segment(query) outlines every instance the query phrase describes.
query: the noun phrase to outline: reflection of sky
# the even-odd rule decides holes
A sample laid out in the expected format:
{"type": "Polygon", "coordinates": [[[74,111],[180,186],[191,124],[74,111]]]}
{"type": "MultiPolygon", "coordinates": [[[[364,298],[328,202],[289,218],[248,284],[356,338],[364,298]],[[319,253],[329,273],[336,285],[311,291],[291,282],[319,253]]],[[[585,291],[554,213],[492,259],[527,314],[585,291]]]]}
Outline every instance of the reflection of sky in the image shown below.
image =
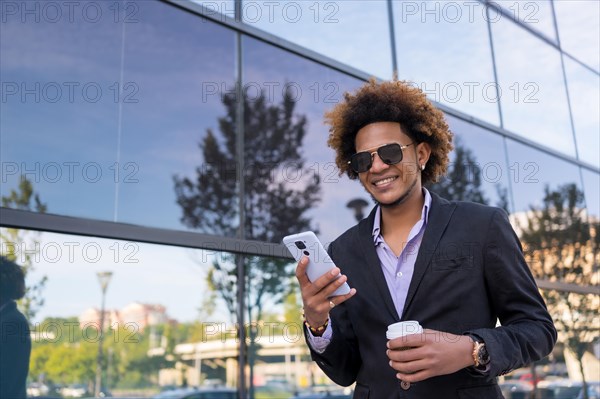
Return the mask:
{"type": "Polygon", "coordinates": [[[231,18],[235,18],[235,9],[234,0],[189,0],[193,3],[203,4],[208,10],[208,12],[211,16],[216,17],[216,13],[219,13],[231,18]]]}
{"type": "Polygon", "coordinates": [[[323,242],[329,242],[355,223],[352,212],[346,208],[346,203],[353,198],[360,197],[370,201],[370,197],[364,192],[359,183],[351,181],[345,177],[338,177],[334,162],[334,151],[327,146],[328,128],[323,122],[323,113],[337,103],[344,92],[358,87],[360,82],[332,71],[319,65],[253,39],[244,39],[244,87],[260,87],[266,89],[271,82],[278,82],[271,96],[267,97],[270,103],[280,104],[283,87],[286,83],[295,89],[297,102],[295,112],[300,115],[305,115],[308,121],[303,151],[307,167],[312,174],[317,170],[321,178],[322,201],[308,213],[320,231],[320,237],[323,242]]]}
{"type": "Polygon", "coordinates": [[[390,37],[388,26],[387,3],[382,0],[345,0],[343,1],[292,1],[288,2],[254,1],[242,3],[244,19],[245,23],[290,41],[381,78],[391,78],[392,70],[390,37]]]}
{"type": "MultiPolygon", "coordinates": [[[[116,213],[118,221],[168,228],[181,228],[179,207],[175,203],[172,175],[191,176],[203,160],[197,145],[209,127],[216,129],[217,119],[225,113],[218,93],[206,95],[206,88],[231,89],[234,75],[234,32],[160,2],[140,2],[135,24],[114,23],[110,9],[99,23],[21,23],[18,17],[2,24],[1,56],[0,65],[3,81],[29,84],[55,82],[97,83],[103,90],[103,97],[96,103],[82,100],[80,88],[71,103],[65,93],[57,104],[14,95],[1,105],[0,118],[2,160],[32,169],[38,163],[41,176],[28,175],[51,213],[111,220],[116,213]],[[122,78],[122,83],[134,83],[136,103],[122,103],[122,119],[110,88],[122,78]],[[63,176],[58,182],[52,182],[51,168],[49,162],[59,162],[63,176]],[[65,162],[75,162],[74,181],[70,183],[65,162]],[[99,165],[102,175],[98,182],[89,181],[99,165]],[[91,165],[87,175],[82,176],[82,166],[91,165]],[[121,45],[123,36],[125,58],[121,61],[121,45]],[[114,198],[117,187],[119,198],[115,210],[114,198]],[[119,175],[115,180],[115,161],[119,175]]],[[[307,115],[308,125],[304,151],[308,166],[322,175],[323,200],[310,214],[320,229],[323,241],[330,241],[355,222],[345,203],[356,196],[371,200],[358,184],[333,172],[333,151],[326,146],[327,127],[323,125],[323,112],[332,107],[344,91],[359,86],[358,81],[284,51],[246,38],[244,52],[245,83],[264,87],[275,82],[275,93],[279,95],[285,82],[292,83],[301,89],[297,112],[307,115]]],[[[558,53],[504,18],[493,24],[506,128],[570,154],[574,153],[558,53]],[[514,102],[512,85],[518,84],[520,99],[531,92],[524,89],[525,82],[537,83],[539,104],[514,102]]],[[[486,82],[493,81],[487,31],[479,12],[452,23],[449,13],[436,23],[421,23],[422,14],[408,15],[396,1],[394,10],[400,78],[431,84],[486,82]]],[[[320,16],[317,22],[309,18],[315,11],[313,2],[301,2],[304,19],[294,24],[284,18],[268,19],[268,11],[251,24],[380,76],[389,76],[391,62],[385,2],[329,2],[338,7],[336,23],[326,23],[325,3],[319,3],[320,16]]],[[[583,70],[567,59],[566,64],[581,158],[598,166],[598,136],[597,89],[597,76],[583,70]]],[[[464,86],[463,95],[456,104],[438,96],[440,101],[491,123],[498,123],[496,103],[481,101],[482,92],[471,102],[464,86]]],[[[497,158],[496,144],[482,138],[466,139],[482,162],[497,158]]],[[[459,135],[469,136],[471,128],[456,120],[450,122],[459,135]]],[[[2,195],[17,185],[15,175],[2,184],[2,195]]],[[[228,14],[230,1],[215,2],[228,14]]],[[[540,3],[540,21],[546,21],[545,10],[540,3]]],[[[493,198],[492,186],[485,188],[493,198]]]]}
{"type": "MultiPolygon", "coordinates": [[[[189,177],[204,160],[197,146],[208,128],[217,129],[217,120],[225,111],[218,93],[206,95],[206,88],[231,88],[234,80],[234,33],[158,1],[142,1],[135,17],[139,22],[124,25],[113,22],[110,2],[102,3],[107,17],[94,24],[79,20],[72,23],[21,23],[19,17],[2,22],[0,69],[3,82],[31,87],[56,82],[63,88],[63,97],[55,103],[49,101],[51,86],[38,103],[32,94],[9,96],[0,109],[0,157],[5,167],[12,162],[33,172],[28,175],[51,213],[111,220],[116,212],[118,221],[167,228],[181,228],[172,182],[173,173],[189,177]],[[119,101],[114,101],[114,84],[122,79],[133,84],[136,103],[122,103],[122,116],[119,120],[119,101]],[[88,83],[100,86],[104,93],[98,102],[84,101],[81,87],[88,83]],[[64,82],[79,83],[70,102],[64,82]],[[60,164],[62,176],[55,183],[52,162],[60,164]],[[113,206],[117,180],[118,186],[118,213],[113,206]],[[73,181],[69,181],[69,161],[73,167],[73,181]],[[102,176],[94,182],[98,165],[102,176]],[[121,60],[122,37],[125,57],[121,60]],[[120,175],[115,178],[115,161],[120,175]]],[[[170,316],[183,321],[193,320],[202,299],[204,274],[209,260],[206,252],[144,243],[125,248],[126,242],[43,233],[40,240],[49,252],[55,242],[63,252],[59,263],[42,256],[31,279],[50,276],[44,294],[47,302],[38,316],[75,316],[101,302],[95,272],[112,269],[115,274],[108,291],[107,308],[120,308],[133,301],[164,304],[170,316]],[[81,256],[84,243],[99,243],[103,256],[94,264],[81,256]],[[78,242],[72,263],[67,258],[69,242],[78,242]],[[133,256],[139,263],[123,262],[133,247],[140,249],[133,256]],[[121,251],[116,263],[114,257],[117,247],[121,251]],[[206,259],[202,266],[194,260],[206,259]]],[[[265,88],[275,82],[274,102],[278,102],[284,82],[301,88],[296,111],[308,118],[304,150],[307,166],[322,176],[322,201],[308,213],[320,230],[320,237],[326,244],[356,222],[345,203],[357,197],[371,201],[359,183],[333,173],[334,152],[326,146],[328,132],[322,114],[336,104],[343,92],[358,87],[359,81],[253,39],[244,38],[244,81],[265,88]]],[[[493,24],[506,128],[569,154],[574,154],[558,52],[504,19],[493,24]],[[513,101],[511,85],[518,84],[520,98],[530,93],[523,86],[530,81],[538,85],[537,104],[513,101]]],[[[474,102],[469,100],[464,82],[493,82],[487,30],[481,19],[421,24],[420,15],[403,19],[400,3],[394,1],[399,77],[432,86],[456,82],[465,90],[458,103],[437,95],[440,102],[497,125],[497,103],[482,100],[483,92],[476,89],[474,102]]],[[[381,77],[390,77],[391,59],[385,2],[300,2],[304,18],[296,24],[281,18],[256,20],[252,25],[381,77]],[[327,24],[325,4],[334,4],[338,22],[327,24]],[[316,24],[311,18],[316,5],[321,10],[316,24]]],[[[483,165],[502,164],[501,185],[511,179],[516,212],[541,203],[545,183],[554,189],[561,184],[580,181],[576,166],[509,140],[509,166],[505,165],[501,138],[455,118],[447,118],[453,130],[483,165]]],[[[566,58],[565,62],[581,159],[598,167],[598,77],[566,58]]],[[[598,69],[598,2],[560,2],[555,2],[562,45],[569,52],[598,69]]],[[[599,174],[583,170],[584,188],[590,213],[600,217],[599,174]]],[[[494,177],[483,178],[483,189],[493,205],[497,202],[494,177]]],[[[2,176],[1,195],[18,185],[16,176],[2,176]]],[[[548,21],[545,6],[540,2],[540,30],[546,33],[548,21]]],[[[232,1],[217,1],[220,7],[229,15],[232,1]]],[[[228,320],[222,309],[214,319],[228,320]]]]}
{"type": "MultiPolygon", "coordinates": [[[[96,273],[100,271],[112,271],[113,275],[107,291],[106,302],[106,309],[120,309],[135,301],[144,303],[165,305],[168,316],[181,321],[197,320],[202,301],[206,292],[205,279],[206,273],[214,257],[215,252],[122,241],[47,233],[39,233],[40,250],[33,262],[34,272],[27,276],[27,284],[32,284],[40,280],[42,276],[47,276],[48,280],[42,293],[45,303],[36,317],[36,323],[47,317],[67,317],[78,316],[85,310],[92,307],[99,308],[101,301],[101,293],[96,273]]],[[[230,321],[228,312],[218,305],[216,312],[209,321],[230,321]]],[[[22,263],[22,257],[17,257],[17,263],[22,263]]],[[[25,244],[27,249],[34,248],[25,244]]]]}
{"type": "MultiPolygon", "coordinates": [[[[77,18],[71,24],[66,18],[55,24],[42,20],[38,23],[22,23],[18,15],[2,22],[2,31],[0,67],[4,89],[8,84],[18,86],[18,93],[1,100],[0,125],[2,141],[0,152],[3,163],[16,162],[20,172],[32,171],[26,176],[34,182],[36,189],[57,208],[65,206],[64,211],[77,216],[89,215],[89,201],[70,201],[74,194],[63,182],[77,181],[78,199],[86,199],[95,204],[94,213],[103,218],[110,218],[112,214],[113,183],[108,168],[115,160],[117,121],[117,106],[113,100],[110,86],[119,79],[120,25],[113,22],[111,18],[103,18],[92,24],[77,18]],[[96,162],[91,169],[82,170],[89,162],[96,162]],[[103,177],[96,181],[97,165],[103,177]],[[58,162],[58,169],[48,162],[58,162]],[[71,169],[62,163],[71,162],[71,169]],[[102,93],[96,92],[99,87],[102,93]]],[[[3,175],[3,194],[16,185],[18,179],[3,175]]]]}
{"type": "Polygon", "coordinates": [[[563,50],[580,60],[597,71],[600,71],[600,2],[596,1],[582,0],[560,0],[554,2],[560,39],[563,50]]]}
{"type": "Polygon", "coordinates": [[[586,206],[590,215],[594,216],[595,218],[600,219],[600,174],[584,169],[582,171],[584,188],[584,192],[586,200],[586,206]]]}
{"type": "Polygon", "coordinates": [[[575,155],[573,137],[569,119],[568,108],[559,52],[515,24],[504,19],[492,25],[499,83],[502,94],[501,102],[505,128],[544,145],[551,145],[558,151],[573,156],[575,155]]]}
{"type": "Polygon", "coordinates": [[[593,165],[600,168],[600,76],[583,67],[569,58],[564,57],[567,82],[569,89],[571,108],[573,116],[577,142],[578,154],[580,159],[593,165]]]}
{"type": "MultiPolygon", "coordinates": [[[[494,3],[501,6],[508,12],[510,16],[515,17],[527,26],[540,32],[550,39],[556,41],[556,35],[552,12],[552,8],[549,0],[544,0],[510,1],[504,0],[494,3]]],[[[495,14],[490,14],[490,20],[495,20],[495,14]]],[[[555,0],[555,4],[559,1],[555,0]]]]}
{"type": "Polygon", "coordinates": [[[179,222],[181,211],[177,205],[172,176],[176,174],[191,176],[195,167],[199,167],[203,161],[198,145],[208,128],[217,129],[217,118],[226,113],[218,95],[207,95],[207,87],[223,86],[232,87],[234,80],[234,37],[232,32],[160,3],[153,3],[157,6],[147,13],[143,24],[132,25],[128,32],[125,50],[124,81],[135,81],[140,87],[140,103],[124,104],[121,156],[122,161],[135,161],[139,166],[139,184],[120,184],[119,221],[164,227],[182,228],[179,222]]]}
{"type": "Polygon", "coordinates": [[[436,6],[427,2],[394,2],[394,12],[399,79],[412,81],[427,92],[431,99],[448,105],[454,108],[499,126],[498,106],[495,92],[492,61],[487,26],[482,14],[484,7],[478,3],[470,3],[470,7],[456,2],[435,2],[436,6]]]}
{"type": "MultiPolygon", "coordinates": [[[[500,198],[498,194],[497,187],[504,189],[508,189],[508,171],[506,165],[506,160],[502,138],[498,135],[477,127],[462,120],[451,116],[446,116],[446,118],[451,130],[455,135],[455,147],[457,142],[464,147],[471,151],[481,172],[481,188],[489,205],[498,206],[500,198]]],[[[452,154],[451,163],[453,162],[453,152],[452,154]]]]}
{"type": "MultiPolygon", "coordinates": [[[[207,128],[216,127],[217,119],[224,111],[218,94],[203,97],[205,87],[224,84],[231,88],[233,80],[233,33],[160,2],[142,2],[136,15],[137,23],[125,24],[124,71],[122,99],[122,120],[119,120],[119,102],[114,99],[115,83],[120,81],[122,24],[116,24],[110,17],[96,25],[82,21],[58,23],[21,24],[19,20],[3,24],[2,63],[2,80],[34,87],[37,81],[43,86],[49,82],[74,82],[82,86],[89,82],[100,85],[104,94],[98,103],[86,102],[79,89],[71,102],[66,91],[61,102],[49,103],[42,92],[41,101],[29,94],[23,102],[19,95],[9,97],[2,107],[2,161],[14,163],[20,171],[39,170],[38,175],[28,174],[41,198],[49,207],[49,212],[109,220],[115,220],[162,227],[180,228],[180,211],[175,203],[172,175],[192,172],[202,161],[197,145],[207,128]],[[118,213],[114,208],[114,197],[117,183],[119,191],[118,213]],[[59,166],[62,177],[56,179],[53,161],[59,166]],[[120,158],[118,152],[120,128],[120,158]],[[102,176],[96,179],[98,169],[102,176]]],[[[3,177],[3,194],[18,184],[18,174],[3,177]]]]}
{"type": "Polygon", "coordinates": [[[529,210],[531,206],[541,207],[546,184],[551,190],[555,190],[561,185],[575,183],[581,191],[581,186],[578,168],[574,165],[511,140],[507,140],[507,145],[509,164],[509,170],[516,213],[529,210]]]}

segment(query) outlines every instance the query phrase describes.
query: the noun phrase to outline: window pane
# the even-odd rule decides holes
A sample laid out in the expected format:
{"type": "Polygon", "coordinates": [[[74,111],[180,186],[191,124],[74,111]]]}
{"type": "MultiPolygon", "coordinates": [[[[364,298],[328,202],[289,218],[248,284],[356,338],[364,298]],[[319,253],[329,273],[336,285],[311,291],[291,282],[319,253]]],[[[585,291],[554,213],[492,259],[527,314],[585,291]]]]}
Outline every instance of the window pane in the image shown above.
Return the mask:
{"type": "MultiPolygon", "coordinates": [[[[556,34],[554,26],[554,20],[552,12],[551,0],[504,1],[494,3],[501,6],[513,17],[517,19],[529,27],[538,31],[550,39],[556,42],[556,34]]],[[[490,19],[496,19],[491,14],[490,19]]]]}
{"type": "Polygon", "coordinates": [[[233,18],[235,17],[235,4],[234,0],[220,0],[216,1],[210,0],[189,0],[192,2],[200,4],[207,8],[208,12],[208,16],[215,17],[218,15],[215,13],[219,13],[228,17],[233,18]]]}
{"type": "Polygon", "coordinates": [[[197,250],[125,241],[20,230],[16,231],[2,228],[2,255],[9,256],[18,264],[27,268],[26,283],[29,291],[21,305],[30,304],[26,312],[33,334],[29,381],[44,384],[55,391],[46,394],[52,397],[75,395],[75,389],[83,390],[85,396],[93,396],[100,341],[99,326],[104,325],[101,360],[102,388],[117,397],[138,397],[151,396],[168,386],[198,386],[209,380],[234,388],[237,384],[237,363],[236,316],[222,299],[225,293],[209,287],[209,277],[215,264],[229,264],[234,255],[217,251],[197,250]],[[99,272],[110,272],[104,294],[100,283],[99,272]],[[104,321],[100,322],[104,303],[104,321]]]}
{"type": "Polygon", "coordinates": [[[582,169],[582,170],[585,198],[587,210],[590,216],[598,221],[600,218],[600,177],[599,173],[590,171],[586,169],[582,169]]]}
{"type": "Polygon", "coordinates": [[[569,88],[571,107],[574,122],[579,159],[589,163],[600,168],[600,95],[600,76],[583,67],[569,58],[564,57],[567,80],[569,88]]]}
{"type": "Polygon", "coordinates": [[[554,2],[559,33],[562,49],[594,69],[600,72],[600,54],[598,50],[600,47],[600,3],[597,1],[577,0],[569,1],[560,0],[554,2]]]}
{"type": "MultiPolygon", "coordinates": [[[[122,180],[119,185],[118,221],[176,229],[191,228],[207,233],[234,236],[237,224],[237,208],[233,205],[229,210],[231,216],[229,229],[217,229],[213,220],[202,217],[197,219],[197,203],[188,199],[198,193],[197,187],[188,187],[186,178],[194,182],[196,168],[206,171],[212,161],[200,148],[211,131],[219,127],[219,118],[227,116],[227,109],[216,92],[219,83],[224,91],[235,87],[234,68],[234,32],[161,2],[142,2],[141,13],[143,23],[128,27],[125,45],[124,80],[136,82],[140,89],[140,102],[123,104],[122,135],[120,151],[122,180]],[[125,162],[133,162],[136,166],[136,181],[132,184],[125,180],[128,172],[125,162]]],[[[228,188],[231,193],[231,201],[235,201],[236,184],[233,178],[228,188]]],[[[235,152],[228,155],[235,160],[235,152]]]]}
{"type": "Polygon", "coordinates": [[[501,90],[501,102],[505,128],[544,145],[552,145],[556,150],[572,156],[575,155],[572,131],[569,119],[568,108],[559,52],[505,18],[491,25],[494,43],[499,83],[501,90]]]}
{"type": "Polygon", "coordinates": [[[412,81],[426,92],[430,98],[497,125],[499,124],[498,107],[488,31],[485,18],[485,7],[480,3],[434,2],[393,2],[399,78],[412,81]]]}
{"type": "Polygon", "coordinates": [[[455,135],[454,140],[454,149],[450,155],[450,163],[447,176],[443,178],[429,188],[445,198],[453,200],[463,200],[483,203],[489,205],[502,207],[508,211],[510,207],[510,201],[508,187],[508,178],[503,140],[501,136],[452,116],[445,115],[452,131],[455,135]]]}
{"type": "MultiPolygon", "coordinates": [[[[29,180],[50,213],[177,229],[194,228],[207,232],[228,235],[230,231],[215,231],[210,223],[199,223],[188,215],[183,221],[185,202],[178,206],[177,188],[186,193],[186,187],[175,185],[174,176],[183,179],[209,163],[196,148],[210,129],[216,129],[226,110],[216,92],[217,81],[225,91],[234,86],[234,32],[162,2],[142,1],[129,3],[117,12],[110,3],[88,3],[102,9],[102,17],[96,24],[84,16],[71,22],[67,17],[55,23],[48,21],[22,23],[20,18],[9,19],[3,26],[1,67],[3,79],[19,91],[3,102],[1,118],[3,174],[2,196],[17,188],[21,175],[29,180]]],[[[236,207],[230,208],[235,218],[236,207]]]]}
{"type": "Polygon", "coordinates": [[[318,391],[328,390],[333,397],[338,398],[342,393],[351,394],[351,388],[344,388],[333,383],[310,357],[309,350],[303,335],[302,302],[299,287],[294,275],[295,264],[288,261],[262,257],[246,258],[247,265],[252,264],[253,271],[246,287],[249,292],[249,298],[256,299],[256,294],[263,291],[261,305],[260,313],[257,306],[251,306],[252,319],[254,328],[249,340],[248,351],[248,363],[254,382],[253,387],[257,398],[288,398],[292,392],[298,392],[300,397],[312,393],[311,398],[318,391]],[[278,261],[281,272],[276,279],[279,284],[268,285],[261,274],[268,269],[268,264],[278,261]],[[266,284],[270,289],[262,290],[266,284]]]}
{"type": "Polygon", "coordinates": [[[351,66],[380,78],[392,78],[392,68],[390,37],[387,8],[387,2],[383,0],[353,0],[351,1],[335,1],[319,2],[301,1],[293,2],[253,1],[242,2],[243,21],[251,25],[351,66]]]}
{"type": "Polygon", "coordinates": [[[511,140],[507,140],[507,144],[509,163],[508,169],[511,182],[515,208],[514,210],[517,214],[527,212],[532,206],[539,207],[543,205],[544,192],[547,187],[552,192],[573,183],[579,191],[581,187],[578,169],[575,165],[511,140]]]}
{"type": "MultiPolygon", "coordinates": [[[[332,150],[327,147],[328,129],[323,122],[323,114],[338,102],[343,92],[359,86],[360,82],[312,62],[250,38],[244,37],[244,90],[247,100],[247,112],[245,122],[247,193],[245,199],[248,237],[267,241],[278,242],[286,235],[310,229],[318,230],[320,239],[325,243],[331,241],[356,222],[352,211],[345,206],[352,199],[357,197],[369,201],[358,182],[352,182],[345,177],[339,177],[332,150]],[[287,90],[288,100],[284,99],[287,90]]],[[[366,214],[371,209],[368,205],[362,211],[366,214]]]]}
{"type": "MultiPolygon", "coordinates": [[[[108,219],[113,219],[115,186],[111,168],[116,162],[119,102],[114,100],[115,90],[119,85],[123,20],[109,8],[111,3],[93,2],[78,3],[80,7],[69,16],[68,9],[61,9],[61,3],[55,3],[43,13],[40,2],[9,3],[17,8],[13,12],[3,13],[2,30],[0,41],[0,70],[3,96],[0,111],[0,152],[2,160],[2,196],[17,187],[21,176],[29,180],[47,204],[49,212],[108,219]]],[[[140,18],[134,14],[130,20],[140,18]]]]}

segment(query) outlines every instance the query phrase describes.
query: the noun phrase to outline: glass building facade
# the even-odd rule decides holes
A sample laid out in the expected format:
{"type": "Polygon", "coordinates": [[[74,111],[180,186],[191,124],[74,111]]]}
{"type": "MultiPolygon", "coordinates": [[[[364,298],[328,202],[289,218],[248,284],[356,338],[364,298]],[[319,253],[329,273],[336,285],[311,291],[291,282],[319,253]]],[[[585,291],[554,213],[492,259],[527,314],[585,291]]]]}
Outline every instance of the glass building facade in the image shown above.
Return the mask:
{"type": "MultiPolygon", "coordinates": [[[[598,362],[598,313],[598,286],[600,199],[600,2],[567,0],[428,2],[386,0],[310,1],[233,1],[118,0],[70,2],[2,1],[0,48],[1,107],[0,124],[2,254],[27,267],[29,293],[25,304],[34,336],[30,381],[61,393],[65,386],[80,384],[93,393],[99,372],[103,388],[117,393],[149,396],[166,386],[224,385],[257,398],[289,398],[293,392],[329,382],[310,361],[301,332],[301,303],[290,256],[280,243],[283,236],[304,229],[316,230],[323,242],[330,242],[356,222],[357,214],[346,204],[357,198],[373,205],[358,183],[337,174],[322,114],[370,77],[407,80],[422,89],[445,113],[456,140],[449,177],[432,188],[456,199],[475,200],[506,208],[523,242],[530,266],[557,321],[567,313],[580,315],[571,323],[598,362]],[[103,271],[113,272],[104,298],[95,274],[103,271]],[[547,230],[540,228],[549,212],[555,216],[547,230]],[[540,237],[559,237],[548,246],[540,237]],[[460,185],[470,188],[459,193],[451,188],[460,185]],[[587,233],[573,234],[574,224],[587,233]],[[70,358],[69,370],[59,364],[70,358]]],[[[540,367],[566,363],[570,378],[577,379],[567,343],[569,326],[564,328],[558,348],[540,367]]]]}

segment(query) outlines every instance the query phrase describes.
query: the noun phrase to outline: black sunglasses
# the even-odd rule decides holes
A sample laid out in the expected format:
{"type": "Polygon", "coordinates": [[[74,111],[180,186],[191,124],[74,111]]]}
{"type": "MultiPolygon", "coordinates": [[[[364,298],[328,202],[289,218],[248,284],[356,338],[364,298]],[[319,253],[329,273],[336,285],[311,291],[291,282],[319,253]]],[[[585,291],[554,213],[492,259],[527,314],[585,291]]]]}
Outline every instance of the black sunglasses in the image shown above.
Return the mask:
{"type": "Polygon", "coordinates": [[[398,143],[391,143],[383,145],[379,147],[370,149],[353,154],[348,162],[353,171],[357,173],[367,172],[372,167],[374,154],[377,153],[381,160],[388,165],[393,165],[402,161],[403,157],[403,150],[413,144],[414,142],[406,145],[402,145],[398,143]]]}

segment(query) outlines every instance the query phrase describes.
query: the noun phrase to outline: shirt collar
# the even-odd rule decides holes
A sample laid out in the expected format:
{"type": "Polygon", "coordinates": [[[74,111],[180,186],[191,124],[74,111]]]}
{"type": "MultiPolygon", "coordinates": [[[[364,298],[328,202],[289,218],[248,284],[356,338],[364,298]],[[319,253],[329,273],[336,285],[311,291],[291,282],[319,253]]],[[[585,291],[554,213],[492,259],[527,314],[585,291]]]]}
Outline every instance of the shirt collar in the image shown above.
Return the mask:
{"type": "MultiPolygon", "coordinates": [[[[383,238],[381,234],[381,207],[378,205],[374,217],[374,222],[372,232],[373,239],[375,246],[376,246],[383,242],[383,238]]],[[[424,228],[427,224],[429,211],[431,207],[432,198],[428,190],[423,187],[422,191],[424,195],[424,204],[422,209],[421,218],[424,228]]]]}

